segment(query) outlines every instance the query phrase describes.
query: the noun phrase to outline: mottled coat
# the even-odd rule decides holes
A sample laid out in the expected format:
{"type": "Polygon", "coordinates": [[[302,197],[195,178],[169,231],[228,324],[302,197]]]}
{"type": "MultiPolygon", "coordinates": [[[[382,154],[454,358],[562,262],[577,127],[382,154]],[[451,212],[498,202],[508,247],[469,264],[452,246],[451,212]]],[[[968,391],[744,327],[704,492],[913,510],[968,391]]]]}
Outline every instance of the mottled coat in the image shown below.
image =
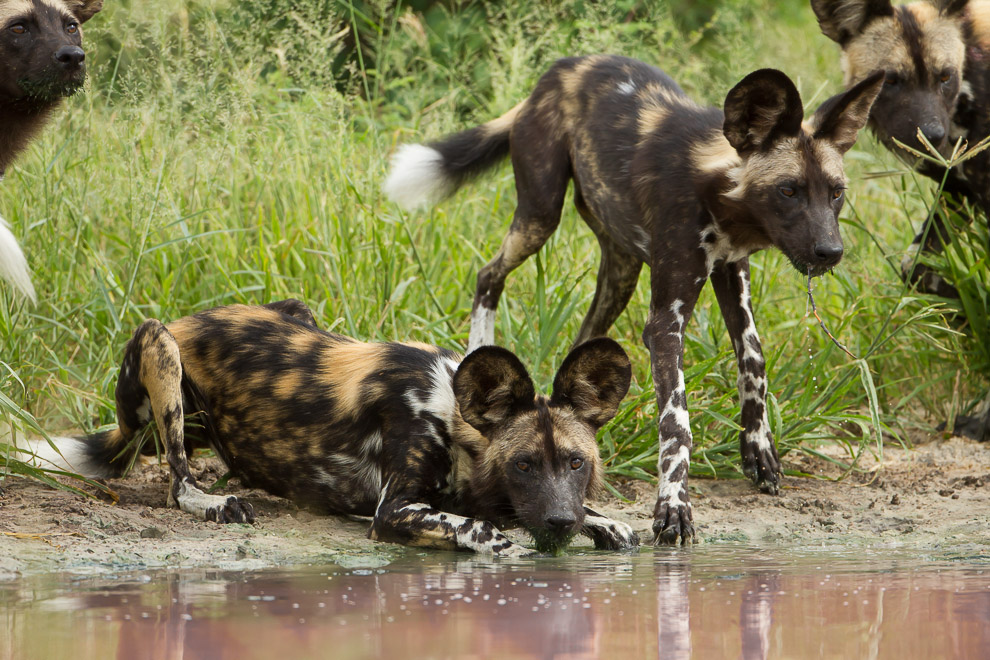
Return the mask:
{"type": "Polygon", "coordinates": [[[750,301],[748,255],[765,248],[777,246],[803,275],[820,274],[838,264],[843,250],[837,221],[845,187],[842,155],[854,142],[881,85],[876,76],[825,102],[806,123],[798,91],[784,73],[768,69],[750,74],[727,94],[724,110],[696,105],[664,72],[636,60],[615,56],[592,56],[561,59],[543,75],[528,98],[497,120],[427,145],[407,145],[397,152],[385,189],[392,198],[409,208],[443,198],[471,176],[511,155],[518,200],[510,230],[495,258],[479,272],[472,314],[469,351],[494,342],[494,313],[508,274],[541,247],[558,226],[568,183],[573,180],[575,206],[599,239],[602,255],[594,298],[575,343],[605,334],[629,301],[644,263],[652,267],[650,316],[642,338],[649,349],[659,412],[659,491],[653,517],[656,542],[688,541],[695,534],[686,481],[691,443],[683,375],[684,331],[704,283],[711,279],[738,357],[743,426],[740,440],[744,469],[767,493],[778,491],[780,465],[767,417],[765,364],[750,301]]]}
{"type": "Polygon", "coordinates": [[[171,472],[170,501],[200,518],[222,522],[252,522],[254,515],[250,504],[237,498],[205,494],[188,471],[183,422],[198,411],[207,439],[231,472],[251,485],[325,513],[372,516],[371,538],[413,545],[517,555],[528,551],[506,539],[497,527],[522,525],[534,536],[540,549],[560,548],[578,531],[591,537],[599,548],[623,549],[639,542],[628,525],[605,518],[584,507],[585,498],[600,486],[602,468],[594,433],[614,415],[630,383],[630,364],[620,346],[602,338],[575,348],[559,367],[551,397],[538,395],[523,365],[510,351],[492,346],[463,360],[456,353],[423,344],[367,343],[318,329],[309,309],[293,300],[261,306],[235,305],[213,309],[167,324],[151,319],[140,326],[126,347],[116,391],[118,428],[82,438],[57,440],[65,461],[43,446],[35,448],[45,459],[91,475],[120,475],[134,453],[126,450],[135,433],[155,419],[171,472]]]}

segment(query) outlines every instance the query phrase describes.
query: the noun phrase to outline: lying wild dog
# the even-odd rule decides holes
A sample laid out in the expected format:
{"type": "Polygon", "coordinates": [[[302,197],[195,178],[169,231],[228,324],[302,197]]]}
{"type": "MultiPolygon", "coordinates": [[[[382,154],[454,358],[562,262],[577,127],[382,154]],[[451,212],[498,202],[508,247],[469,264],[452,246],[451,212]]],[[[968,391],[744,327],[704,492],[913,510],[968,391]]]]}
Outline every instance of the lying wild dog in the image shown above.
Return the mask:
{"type": "Polygon", "coordinates": [[[184,443],[184,415],[201,410],[208,439],[229,470],[251,485],[327,513],[373,516],[369,537],[409,545],[515,555],[529,552],[506,538],[496,526],[524,526],[542,551],[563,547],[577,531],[591,537],[597,548],[622,549],[639,544],[629,525],[608,519],[583,506],[585,497],[601,485],[602,468],[594,433],[613,417],[630,384],[631,370],[626,353],[611,339],[594,339],[572,350],[555,376],[552,397],[539,396],[519,358],[503,348],[487,347],[463,359],[451,351],[421,344],[365,343],[318,329],[309,308],[296,300],[263,305],[218,307],[165,325],[155,319],[143,322],[127,345],[116,389],[118,428],[77,439],[58,438],[59,457],[44,443],[33,450],[44,459],[91,476],[119,476],[133,457],[126,450],[137,431],[155,419],[171,470],[170,502],[203,519],[221,522],[253,522],[252,505],[237,498],[204,494],[189,471],[184,443]]]}
{"type": "Polygon", "coordinates": [[[498,255],[480,271],[472,312],[469,352],[494,342],[494,313],[508,274],[541,247],[557,227],[569,179],[574,181],[575,206],[598,238],[602,252],[596,292],[575,344],[604,335],[631,299],[643,262],[651,265],[651,307],[643,339],[649,349],[659,412],[659,491],[654,513],[654,543],[686,542],[695,536],[686,480],[692,443],[683,377],[684,331],[705,281],[710,278],[737,354],[744,429],[740,437],[744,471],[766,492],[778,493],[780,465],[767,417],[765,364],[751,309],[748,254],[776,245],[803,275],[820,275],[838,264],[844,251],[837,220],[846,187],[841,155],[852,146],[883,80],[880,74],[825,102],[806,123],[798,91],[784,73],[769,68],[749,74],[727,94],[723,111],[697,105],[661,70],[617,55],[561,59],[542,77],[529,97],[499,119],[428,145],[408,145],[398,151],[384,190],[406,208],[443,198],[469,178],[511,154],[519,204],[498,255]]]}
{"type": "MultiPolygon", "coordinates": [[[[928,1],[895,6],[888,0],[814,0],[810,1],[823,33],[841,46],[845,83],[850,87],[878,70],[885,71],[885,84],[872,109],[869,124],[882,143],[903,161],[940,183],[946,175],[944,169],[922,160],[896,145],[895,140],[923,153],[928,151],[918,136],[919,130],[938,151],[948,157],[960,137],[972,146],[990,134],[990,1],[949,0],[936,6],[928,1]]],[[[957,296],[955,289],[924,264],[911,269],[919,249],[938,252],[947,236],[943,217],[937,213],[917,235],[902,263],[902,275],[928,292],[949,297],[957,296]]],[[[964,197],[987,213],[990,207],[990,151],[984,151],[949,172],[944,190],[964,197]]]]}
{"type": "MultiPolygon", "coordinates": [[[[81,47],[82,31],[80,25],[102,9],[102,0],[0,0],[0,180],[14,159],[30,142],[63,98],[76,92],[85,80],[85,53],[81,47]]],[[[26,261],[17,242],[0,217],[0,277],[8,280],[19,291],[34,301],[35,296],[26,261]]]]}

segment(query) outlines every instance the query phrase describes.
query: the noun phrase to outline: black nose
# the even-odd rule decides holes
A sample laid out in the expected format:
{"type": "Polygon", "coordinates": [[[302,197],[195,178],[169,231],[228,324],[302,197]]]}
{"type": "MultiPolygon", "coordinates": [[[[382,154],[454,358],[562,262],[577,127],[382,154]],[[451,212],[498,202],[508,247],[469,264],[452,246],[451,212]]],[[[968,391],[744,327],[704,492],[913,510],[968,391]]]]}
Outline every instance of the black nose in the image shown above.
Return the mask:
{"type": "Polygon", "coordinates": [[[545,523],[548,530],[555,532],[561,532],[569,530],[575,525],[576,521],[574,517],[561,515],[552,515],[545,518],[545,523]]]}
{"type": "Polygon", "coordinates": [[[82,65],[85,59],[85,53],[82,48],[75,46],[63,46],[57,50],[54,57],[59,64],[68,69],[72,69],[77,68],[82,65]]]}
{"type": "Polygon", "coordinates": [[[922,132],[931,144],[936,147],[940,146],[946,136],[946,128],[940,123],[935,123],[921,127],[922,132]]]}
{"type": "Polygon", "coordinates": [[[835,265],[841,260],[843,253],[843,246],[838,243],[830,244],[815,244],[814,252],[820,264],[825,265],[835,265]]]}

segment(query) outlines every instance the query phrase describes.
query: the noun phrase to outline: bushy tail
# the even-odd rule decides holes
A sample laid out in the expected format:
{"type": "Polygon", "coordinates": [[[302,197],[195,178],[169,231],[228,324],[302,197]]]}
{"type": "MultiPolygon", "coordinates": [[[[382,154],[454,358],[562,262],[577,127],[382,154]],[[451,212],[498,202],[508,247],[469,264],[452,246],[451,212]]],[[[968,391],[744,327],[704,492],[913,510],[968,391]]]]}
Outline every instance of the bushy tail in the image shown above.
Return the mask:
{"type": "Polygon", "coordinates": [[[426,145],[416,144],[403,145],[394,154],[389,175],[384,185],[384,191],[389,198],[407,210],[434,204],[448,196],[469,180],[494,166],[509,155],[509,139],[511,128],[525,100],[497,119],[426,145]]]}
{"type": "Polygon", "coordinates": [[[10,231],[5,221],[0,216],[0,278],[5,279],[11,283],[20,293],[34,302],[36,301],[35,291],[32,284],[26,260],[16,239],[10,231]]]}
{"type": "Polygon", "coordinates": [[[136,445],[128,446],[128,440],[117,428],[81,437],[52,437],[53,446],[44,439],[18,440],[18,446],[22,448],[16,455],[18,459],[41,468],[69,471],[90,478],[114,478],[122,476],[132,464],[137,450],[136,445]]]}

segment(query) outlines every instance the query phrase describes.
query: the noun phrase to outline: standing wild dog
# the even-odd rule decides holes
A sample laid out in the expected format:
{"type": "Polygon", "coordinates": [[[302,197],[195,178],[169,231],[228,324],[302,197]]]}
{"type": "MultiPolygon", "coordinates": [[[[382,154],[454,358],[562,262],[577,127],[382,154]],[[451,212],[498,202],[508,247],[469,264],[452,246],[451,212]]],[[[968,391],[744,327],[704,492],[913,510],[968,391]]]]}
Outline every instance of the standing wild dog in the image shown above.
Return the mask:
{"type": "MultiPolygon", "coordinates": [[[[895,7],[889,0],[814,0],[810,1],[823,33],[841,46],[845,83],[850,87],[878,70],[885,71],[885,84],[872,109],[869,124],[882,143],[902,160],[940,183],[946,172],[896,145],[895,140],[924,153],[926,148],[917,135],[919,130],[939,152],[948,157],[960,136],[972,145],[990,134],[990,1],[949,0],[938,5],[922,1],[895,7]]],[[[934,214],[931,225],[921,228],[902,264],[902,275],[930,292],[949,297],[957,295],[953,287],[942,280],[928,266],[920,265],[911,272],[917,250],[940,251],[946,236],[942,216],[934,214]]],[[[990,152],[984,151],[948,173],[945,190],[962,196],[987,212],[990,208],[990,152]]]]}
{"type": "Polygon", "coordinates": [[[318,329],[309,308],[295,300],[260,306],[236,305],[214,309],[165,324],[153,319],[142,324],[127,345],[116,390],[118,428],[77,439],[58,438],[59,456],[45,443],[35,443],[34,454],[47,461],[92,476],[120,475],[133,458],[133,435],[154,419],[164,444],[171,475],[170,502],[203,519],[225,522],[253,522],[253,507],[237,498],[204,494],[190,473],[184,445],[183,416],[201,411],[208,440],[230,471],[251,485],[327,513],[374,516],[368,536],[379,540],[445,549],[459,549],[513,556],[529,552],[506,538],[496,526],[524,526],[542,551],[563,547],[578,531],[592,538],[597,548],[622,549],[639,544],[629,525],[608,519],[583,506],[586,496],[600,487],[603,470],[594,433],[613,417],[630,384],[631,368],[625,352],[611,339],[594,339],[572,350],[556,374],[551,397],[539,395],[519,358],[503,348],[487,347],[463,359],[453,352],[421,344],[365,343],[318,329]]]}
{"type": "MultiPolygon", "coordinates": [[[[926,150],[917,136],[918,129],[944,155],[948,156],[959,138],[965,138],[971,146],[990,135],[990,0],[948,0],[936,6],[924,1],[894,7],[889,0],[811,0],[823,33],[840,45],[846,86],[853,86],[877,70],[885,70],[885,84],[871,111],[869,124],[881,141],[901,159],[940,183],[946,175],[943,169],[917,158],[894,143],[894,139],[922,152],[926,150]]],[[[922,263],[912,268],[918,250],[939,252],[947,235],[942,216],[935,212],[930,223],[919,231],[902,263],[902,276],[926,291],[950,298],[958,295],[955,288],[922,263]]],[[[990,223],[990,150],[985,150],[948,172],[945,190],[965,198],[982,210],[990,223]]],[[[957,419],[956,430],[981,440],[990,441],[990,394],[979,417],[957,419]]]]}
{"type": "Polygon", "coordinates": [[[574,181],[575,206],[598,238],[602,252],[596,292],[575,344],[604,335],[630,300],[643,263],[651,265],[651,307],[643,338],[649,349],[659,412],[659,491],[654,513],[654,543],[686,542],[695,536],[686,479],[692,444],[683,375],[684,331],[704,283],[710,278],[737,354],[744,429],[740,437],[744,470],[764,492],[778,492],[780,465],[767,417],[765,364],[750,302],[748,254],[776,245],[803,275],[820,275],[839,263],[843,250],[837,221],[845,187],[842,154],[852,146],[883,80],[881,75],[871,77],[844,94],[828,99],[806,123],[798,91],[783,72],[767,69],[751,73],[729,92],[722,110],[698,106],[662,71],[632,59],[614,56],[565,58],[552,65],[528,98],[499,119],[431,144],[406,146],[397,153],[385,190],[407,208],[446,196],[469,178],[511,154],[519,202],[509,232],[495,258],[480,271],[472,312],[469,352],[494,342],[494,313],[508,274],[542,246],[557,227],[569,179],[574,181]]]}
{"type": "MultiPolygon", "coordinates": [[[[0,180],[6,169],[36,134],[62,99],[78,90],[85,80],[85,53],[81,47],[82,31],[80,25],[102,9],[102,0],[0,0],[0,180]]],[[[35,296],[25,259],[14,237],[0,217],[0,277],[8,280],[22,293],[33,300],[35,296]]]]}

